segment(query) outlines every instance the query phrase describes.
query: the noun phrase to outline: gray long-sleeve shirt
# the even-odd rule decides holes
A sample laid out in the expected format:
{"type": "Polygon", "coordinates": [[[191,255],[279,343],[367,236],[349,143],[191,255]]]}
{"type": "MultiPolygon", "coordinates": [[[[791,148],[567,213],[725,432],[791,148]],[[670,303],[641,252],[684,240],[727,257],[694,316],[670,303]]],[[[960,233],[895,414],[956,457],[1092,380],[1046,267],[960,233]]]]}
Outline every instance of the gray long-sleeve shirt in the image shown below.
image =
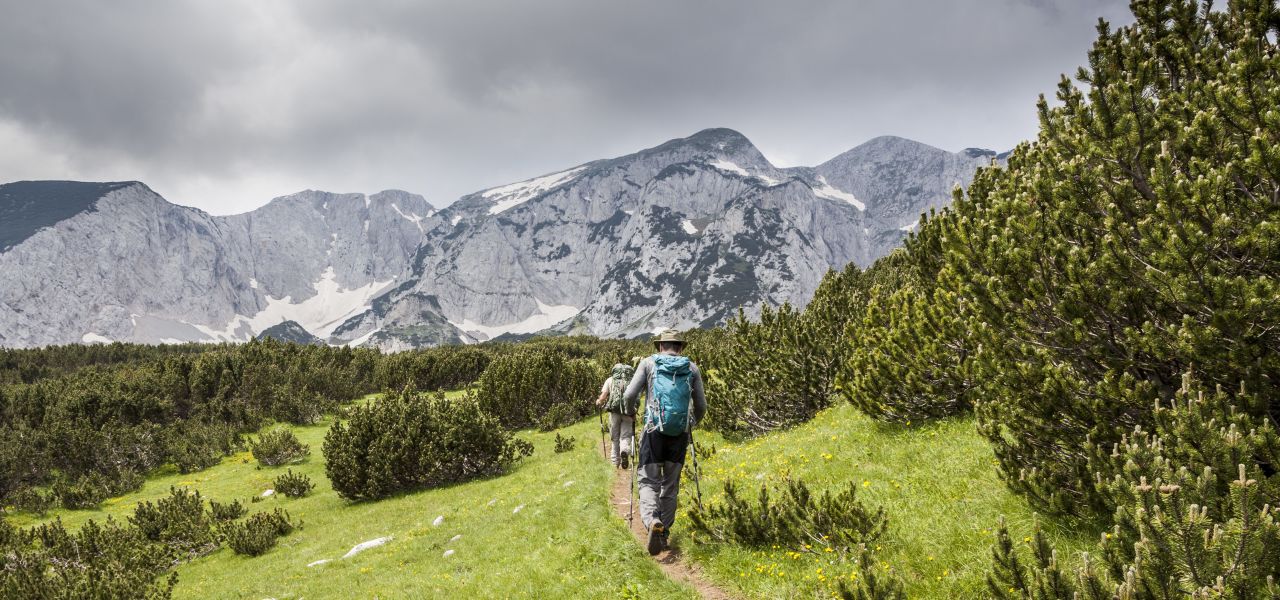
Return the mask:
{"type": "MultiPolygon", "coordinates": [[[[652,357],[647,357],[641,361],[624,393],[624,403],[630,403],[635,402],[641,392],[648,393],[656,368],[652,357]]],[[[691,376],[690,386],[692,398],[693,423],[701,422],[707,410],[703,381],[700,370],[697,365],[690,362],[691,376]]]]}

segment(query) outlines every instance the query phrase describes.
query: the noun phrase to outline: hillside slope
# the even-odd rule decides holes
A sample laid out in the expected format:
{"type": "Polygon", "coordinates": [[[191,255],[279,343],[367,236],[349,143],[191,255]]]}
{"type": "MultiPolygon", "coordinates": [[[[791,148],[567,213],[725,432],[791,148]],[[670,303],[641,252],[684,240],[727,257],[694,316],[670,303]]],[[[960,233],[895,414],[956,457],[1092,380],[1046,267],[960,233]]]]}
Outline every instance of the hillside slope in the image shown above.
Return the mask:
{"type": "MultiPolygon", "coordinates": [[[[646,557],[608,507],[608,488],[613,470],[598,457],[597,424],[591,420],[559,432],[579,438],[575,449],[559,455],[553,451],[555,433],[520,434],[535,444],[536,452],[504,476],[370,502],[350,503],[336,496],[325,476],[321,445],[330,420],[316,426],[291,428],[311,449],[311,456],[300,465],[258,469],[248,452],[229,457],[217,466],[191,475],[171,474],[152,477],[140,491],[108,501],[100,511],[54,511],[46,519],[61,518],[68,527],[79,527],[90,519],[127,518],[136,503],[165,496],[171,486],[195,488],[208,498],[226,502],[237,498],[253,512],[281,507],[303,522],[303,528],[287,536],[265,555],[248,559],[225,548],[179,567],[175,598],[298,598],[317,599],[460,597],[475,598],[615,598],[631,596],[692,598],[693,591],[669,580],[646,557]],[[317,486],[309,496],[294,500],[275,494],[260,502],[247,502],[272,486],[272,479],[288,469],[308,475],[317,486]],[[340,558],[358,543],[391,535],[392,541],[347,559],[340,558]],[[312,567],[306,565],[327,559],[332,562],[312,567]],[[432,525],[437,517],[444,517],[441,526],[432,525]]],[[[28,515],[9,518],[16,525],[29,525],[37,521],[28,515]]]]}
{"type": "MultiPolygon", "coordinates": [[[[724,480],[734,480],[743,496],[754,499],[761,483],[778,490],[787,477],[802,479],[817,493],[825,489],[837,491],[852,481],[858,484],[859,498],[870,506],[884,506],[889,518],[888,531],[873,548],[878,567],[891,570],[904,580],[908,598],[988,598],[985,585],[996,523],[1003,514],[1016,541],[1030,535],[1034,514],[1025,501],[1011,492],[998,476],[991,448],[975,429],[972,418],[954,418],[913,428],[878,423],[843,403],[825,411],[811,421],[794,429],[772,433],[742,444],[728,443],[711,433],[698,433],[700,443],[716,447],[716,454],[703,460],[703,501],[719,502],[724,480]]],[[[840,577],[848,577],[853,567],[826,553],[698,544],[688,539],[688,521],[677,519],[673,536],[713,582],[752,598],[829,597],[840,577]]],[[[1096,535],[1053,520],[1041,524],[1064,557],[1075,557],[1096,535]]],[[[682,486],[682,507],[693,503],[693,485],[682,486]]]]}
{"type": "MultiPolygon", "coordinates": [[[[302,500],[274,496],[251,504],[286,467],[260,469],[247,452],[232,456],[213,468],[192,475],[162,474],[151,478],[140,491],[107,501],[100,511],[55,511],[41,520],[24,514],[7,517],[20,527],[57,517],[72,528],[109,515],[124,520],[139,501],[159,499],[173,486],[197,488],[209,499],[245,501],[251,512],[282,507],[305,524],[262,557],[244,558],[225,548],[178,568],[177,598],[319,598],[452,596],[481,597],[617,598],[635,594],[690,598],[693,591],[668,580],[633,540],[608,500],[614,472],[600,456],[596,421],[591,419],[557,432],[521,434],[536,445],[535,454],[504,476],[370,502],[349,503],[336,496],[325,477],[320,448],[329,423],[291,429],[313,450],[306,462],[286,468],[308,475],[318,488],[302,500]],[[388,535],[393,541],[348,559],[339,558],[356,544],[388,535]],[[562,455],[552,452],[555,434],[577,437],[576,449],[562,455]]],[[[733,478],[748,495],[762,483],[777,486],[788,476],[802,478],[817,492],[859,481],[860,498],[889,512],[889,530],[875,548],[877,563],[902,577],[912,598],[982,598],[996,519],[1005,514],[1015,540],[1029,535],[1033,512],[998,479],[990,450],[965,417],[913,428],[883,425],[843,404],[794,429],[765,436],[743,444],[730,443],[711,433],[698,432],[700,443],[718,448],[714,456],[704,458],[703,500],[717,502],[723,480],[733,478]]],[[[694,485],[686,478],[672,540],[712,584],[745,598],[809,597],[829,594],[838,577],[851,569],[827,554],[698,544],[688,536],[687,510],[693,503],[694,485]]],[[[1072,556],[1096,535],[1050,520],[1043,525],[1064,556],[1072,556]]]]}

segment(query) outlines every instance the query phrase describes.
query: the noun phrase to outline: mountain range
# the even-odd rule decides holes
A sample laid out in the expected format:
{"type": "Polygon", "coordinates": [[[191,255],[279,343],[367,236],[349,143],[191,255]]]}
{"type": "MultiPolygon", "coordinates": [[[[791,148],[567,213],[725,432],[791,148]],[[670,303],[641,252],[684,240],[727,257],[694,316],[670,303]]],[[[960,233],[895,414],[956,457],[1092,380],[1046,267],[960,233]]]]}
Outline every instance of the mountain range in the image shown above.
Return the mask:
{"type": "Polygon", "coordinates": [[[0,185],[0,345],[14,347],[83,342],[243,341],[261,336],[378,347],[389,350],[543,333],[585,333],[628,338],[666,327],[713,326],[743,308],[753,314],[764,304],[804,305],[826,271],[853,262],[863,267],[898,247],[924,213],[949,203],[952,188],[968,184],[977,168],[1004,158],[993,151],[969,148],[956,154],[897,137],[878,137],[814,167],[777,168],[742,134],[728,129],[709,129],[622,157],[594,161],[528,180],[471,193],[439,211],[419,195],[393,190],[366,195],[306,191],[280,198],[244,215],[217,216],[168,202],[141,182],[26,181],[0,185]]]}

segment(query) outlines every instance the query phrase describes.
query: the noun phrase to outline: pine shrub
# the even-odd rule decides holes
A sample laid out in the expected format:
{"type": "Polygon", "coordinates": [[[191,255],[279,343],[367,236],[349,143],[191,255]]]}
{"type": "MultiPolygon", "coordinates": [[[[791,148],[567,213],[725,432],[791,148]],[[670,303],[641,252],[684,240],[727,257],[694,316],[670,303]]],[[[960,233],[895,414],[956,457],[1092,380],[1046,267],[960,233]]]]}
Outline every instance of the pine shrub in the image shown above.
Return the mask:
{"type": "Polygon", "coordinates": [[[1068,571],[1038,530],[1025,552],[1012,543],[1001,521],[993,554],[994,567],[987,580],[993,596],[1001,598],[1073,598],[1077,593],[1086,598],[1280,598],[1280,474],[1280,438],[1272,421],[1235,410],[1243,393],[1206,392],[1188,375],[1174,401],[1155,405],[1151,430],[1138,426],[1114,445],[1090,445],[1088,452],[1097,491],[1114,510],[1111,529],[1103,535],[1095,552],[1086,555],[1080,568],[1068,571]]]}
{"type": "Polygon", "coordinates": [[[180,473],[190,473],[206,469],[218,464],[222,457],[230,453],[237,446],[238,435],[234,427],[225,423],[189,423],[172,431],[169,437],[168,454],[180,473]]]}
{"type": "Polygon", "coordinates": [[[275,546],[279,537],[289,534],[300,525],[292,522],[288,513],[278,508],[270,512],[255,513],[243,521],[225,523],[222,531],[228,545],[235,553],[250,556],[259,556],[275,546]]]}
{"type": "Polygon", "coordinates": [[[261,465],[270,466],[277,466],[300,462],[308,456],[310,451],[309,446],[301,442],[292,431],[284,428],[275,428],[261,434],[257,439],[250,443],[250,450],[254,457],[261,465]]]}
{"type": "Polygon", "coordinates": [[[134,488],[140,485],[136,480],[141,478],[134,474],[122,474],[122,478],[114,478],[98,472],[91,472],[75,479],[64,476],[56,480],[50,488],[50,494],[61,507],[74,510],[94,508],[106,499],[134,488]]]}
{"type": "Polygon", "coordinates": [[[23,488],[11,495],[8,501],[17,510],[30,512],[42,516],[53,506],[55,499],[52,494],[48,494],[33,488],[23,488]]]}
{"type": "Polygon", "coordinates": [[[67,531],[59,520],[20,532],[5,524],[0,524],[0,598],[33,598],[67,600],[86,598],[137,598],[149,600],[169,599],[177,579],[177,574],[163,575],[173,562],[170,552],[161,545],[149,542],[137,528],[122,525],[110,518],[101,524],[91,520],[74,533],[67,531]]]}
{"type": "Polygon", "coordinates": [[[296,498],[305,496],[311,492],[315,486],[313,482],[305,474],[295,474],[290,470],[278,476],[274,480],[274,488],[277,492],[292,498],[296,498]]]}
{"type": "Polygon", "coordinates": [[[557,433],[556,436],[554,450],[556,454],[568,452],[574,449],[576,442],[576,438],[572,436],[564,437],[557,433]]]}
{"type": "Polygon", "coordinates": [[[511,435],[497,418],[482,410],[473,395],[447,400],[442,393],[424,394],[405,391],[390,395],[353,411],[348,421],[335,424],[326,435],[323,450],[326,462],[326,473],[336,491],[344,498],[357,500],[382,498],[399,491],[435,487],[501,473],[522,457],[532,453],[532,445],[511,435]]]}
{"type": "Polygon", "coordinates": [[[502,425],[510,429],[517,429],[535,426],[547,431],[571,424],[595,412],[594,400],[603,382],[608,376],[606,370],[591,359],[571,358],[547,347],[529,346],[494,358],[479,379],[477,396],[484,411],[497,417],[502,425]]]}
{"type": "Polygon", "coordinates": [[[788,480],[786,490],[776,502],[772,499],[767,485],[761,486],[757,501],[753,502],[739,496],[733,481],[724,481],[724,501],[691,508],[689,513],[690,525],[696,535],[720,543],[729,543],[757,547],[781,546],[800,549],[806,545],[822,544],[842,553],[857,551],[860,547],[879,539],[887,529],[888,519],[883,508],[870,509],[858,499],[856,485],[851,482],[846,489],[833,496],[828,490],[816,498],[801,480],[788,480]]]}
{"type": "Polygon", "coordinates": [[[843,600],[906,600],[902,578],[887,567],[878,567],[873,559],[872,553],[861,547],[855,559],[857,575],[852,584],[841,580],[837,589],[838,596],[843,600]]]}
{"type": "Polygon", "coordinates": [[[402,389],[408,387],[414,390],[429,391],[460,389],[474,383],[487,367],[494,353],[493,348],[470,346],[443,346],[434,348],[396,353],[383,357],[375,370],[375,382],[379,389],[402,389]]]}
{"type": "Polygon", "coordinates": [[[1146,0],[1133,3],[1135,24],[1114,30],[1104,23],[1075,84],[1064,77],[1054,106],[1042,99],[1038,139],[1015,148],[1005,169],[984,169],[941,221],[945,262],[937,282],[966,303],[959,311],[963,330],[973,336],[970,361],[980,430],[991,442],[1007,483],[1046,510],[1092,517],[1108,513],[1087,465],[1086,441],[1108,447],[1136,427],[1150,428],[1155,399],[1172,396],[1190,366],[1209,387],[1246,385],[1255,401],[1236,408],[1257,417],[1280,418],[1280,301],[1280,201],[1280,130],[1273,107],[1280,106],[1280,46],[1277,42],[1278,11],[1274,0],[1236,0],[1221,8],[1196,0],[1146,0]]]}
{"type": "Polygon", "coordinates": [[[917,423],[967,412],[972,408],[970,364],[973,343],[959,318],[960,304],[955,294],[940,288],[936,281],[940,226],[922,214],[920,230],[908,240],[905,248],[876,263],[863,277],[871,287],[859,318],[850,322],[847,336],[854,341],[846,363],[838,372],[837,385],[843,397],[865,414],[880,420],[917,423]]]}
{"type": "Polygon", "coordinates": [[[209,467],[238,446],[238,438],[272,420],[310,422],[337,403],[372,391],[372,371],[380,356],[376,350],[299,346],[270,341],[256,341],[238,345],[171,347],[118,346],[118,352],[72,346],[4,352],[0,377],[5,383],[0,402],[0,505],[10,504],[7,498],[23,489],[59,487],[69,506],[93,506],[98,499],[128,491],[123,483],[141,482],[140,476],[169,462],[185,473],[209,467]]]}
{"type": "Polygon", "coordinates": [[[237,520],[246,514],[247,510],[244,505],[237,500],[234,500],[229,503],[221,503],[211,499],[209,502],[209,513],[211,517],[215,522],[222,523],[237,520]]]}
{"type": "Polygon", "coordinates": [[[169,495],[154,502],[146,501],[138,504],[129,520],[148,540],[162,544],[175,554],[175,558],[187,559],[205,554],[217,548],[218,544],[210,516],[205,510],[204,501],[199,492],[171,487],[169,495]]]}

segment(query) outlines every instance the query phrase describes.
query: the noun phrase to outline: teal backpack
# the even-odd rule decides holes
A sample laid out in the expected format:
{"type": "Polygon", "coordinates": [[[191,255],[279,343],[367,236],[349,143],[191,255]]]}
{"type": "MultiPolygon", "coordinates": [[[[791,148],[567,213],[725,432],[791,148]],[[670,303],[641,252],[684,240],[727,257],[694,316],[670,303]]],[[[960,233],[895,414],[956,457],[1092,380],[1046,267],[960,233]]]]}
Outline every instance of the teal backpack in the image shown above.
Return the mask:
{"type": "Polygon", "coordinates": [[[646,404],[646,424],[667,435],[675,435],[689,431],[691,423],[690,413],[692,364],[687,357],[656,354],[652,356],[655,369],[646,404]]]}
{"type": "Polygon", "coordinates": [[[638,396],[629,403],[624,402],[625,391],[634,373],[634,369],[631,366],[619,363],[614,365],[611,375],[609,396],[605,407],[607,411],[619,413],[630,417],[636,413],[638,402],[638,396]]]}

